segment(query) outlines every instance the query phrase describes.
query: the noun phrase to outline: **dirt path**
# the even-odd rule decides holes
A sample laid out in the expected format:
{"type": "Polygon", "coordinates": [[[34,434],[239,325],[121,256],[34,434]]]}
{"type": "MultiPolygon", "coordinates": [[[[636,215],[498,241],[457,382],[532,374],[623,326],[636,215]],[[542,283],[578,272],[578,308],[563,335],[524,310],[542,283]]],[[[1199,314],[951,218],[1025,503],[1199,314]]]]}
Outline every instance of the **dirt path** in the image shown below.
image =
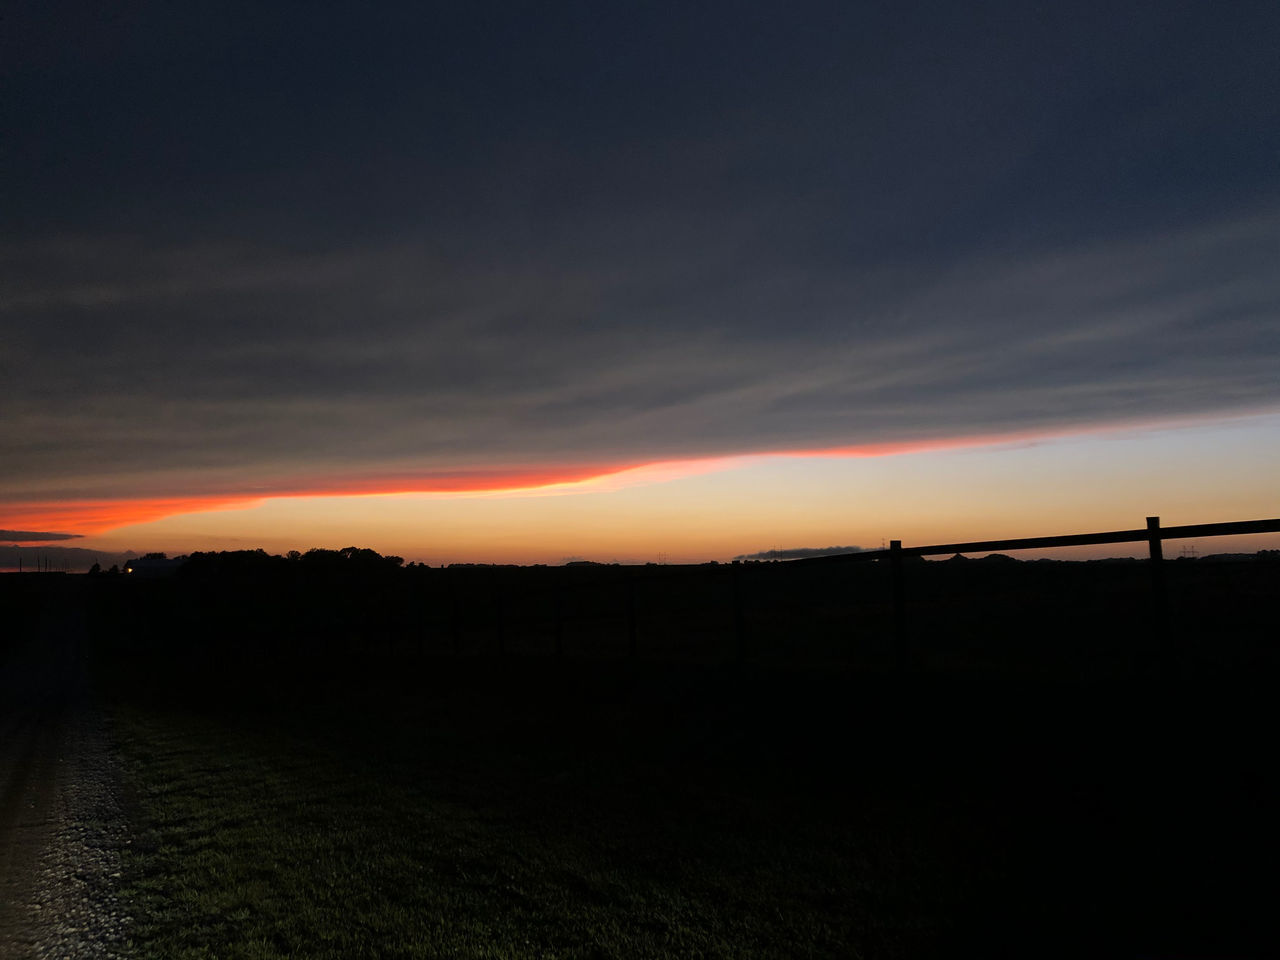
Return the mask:
{"type": "Polygon", "coordinates": [[[122,850],[130,841],[127,823],[121,811],[118,778],[104,719],[90,700],[83,659],[84,618],[76,608],[59,604],[57,595],[50,597],[37,630],[19,644],[10,644],[0,665],[0,960],[64,957],[121,957],[129,921],[117,898],[122,850]]]}

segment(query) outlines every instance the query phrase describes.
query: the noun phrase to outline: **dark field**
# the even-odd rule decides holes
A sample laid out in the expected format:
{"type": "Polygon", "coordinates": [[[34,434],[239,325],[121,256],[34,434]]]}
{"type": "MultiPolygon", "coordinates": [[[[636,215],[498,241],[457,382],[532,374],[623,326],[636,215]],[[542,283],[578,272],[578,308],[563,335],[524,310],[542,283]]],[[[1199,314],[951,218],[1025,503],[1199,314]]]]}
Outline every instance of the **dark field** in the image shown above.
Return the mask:
{"type": "Polygon", "coordinates": [[[876,565],[526,569],[216,569],[157,581],[59,576],[1,578],[8,621],[30,640],[80,623],[99,698],[109,706],[138,831],[123,877],[139,956],[351,957],[948,956],[1261,956],[1273,954],[1272,886],[1280,789],[1274,760],[1277,563],[1166,562],[1170,606],[1153,610],[1146,564],[929,563],[907,567],[910,653],[903,666],[891,636],[885,572],[876,565]]]}

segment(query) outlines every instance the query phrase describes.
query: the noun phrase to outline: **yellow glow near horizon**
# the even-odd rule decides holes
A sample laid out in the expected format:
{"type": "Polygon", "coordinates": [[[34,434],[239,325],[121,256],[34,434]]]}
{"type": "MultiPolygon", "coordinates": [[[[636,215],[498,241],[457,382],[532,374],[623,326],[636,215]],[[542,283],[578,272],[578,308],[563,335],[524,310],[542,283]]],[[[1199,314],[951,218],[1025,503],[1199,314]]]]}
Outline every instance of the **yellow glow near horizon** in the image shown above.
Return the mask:
{"type": "MultiPolygon", "coordinates": [[[[281,497],[250,506],[166,517],[77,542],[96,549],[188,551],[263,547],[271,552],[355,544],[433,564],[457,562],[559,563],[571,557],[620,562],[721,560],[774,547],[879,546],[882,539],[897,538],[909,544],[1070,533],[1141,526],[1146,514],[1159,514],[1167,525],[1280,516],[1280,414],[1189,427],[1116,431],[994,446],[929,450],[870,458],[790,455],[740,457],[662,464],[589,480],[521,491],[281,497]]],[[[1200,553],[1276,547],[1280,538],[1263,536],[1199,543],[1200,553]]],[[[1136,547],[1122,545],[1069,551],[1080,556],[1135,553],[1136,547]]]]}

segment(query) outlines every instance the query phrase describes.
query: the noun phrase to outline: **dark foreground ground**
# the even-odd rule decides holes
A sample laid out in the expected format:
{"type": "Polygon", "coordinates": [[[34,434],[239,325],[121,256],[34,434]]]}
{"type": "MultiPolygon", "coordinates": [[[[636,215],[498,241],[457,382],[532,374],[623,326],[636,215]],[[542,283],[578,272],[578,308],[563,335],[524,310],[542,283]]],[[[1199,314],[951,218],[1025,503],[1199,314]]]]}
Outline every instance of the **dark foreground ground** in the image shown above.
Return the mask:
{"type": "MultiPolygon", "coordinates": [[[[1280,794],[1275,757],[1274,569],[1264,563],[1233,576],[1216,569],[1177,583],[1172,635],[1151,635],[1141,569],[1066,575],[1071,595],[993,575],[984,598],[976,571],[916,584],[912,664],[899,674],[873,631],[860,658],[843,633],[817,657],[765,655],[786,640],[760,589],[747,592],[770,630],[749,635],[752,655],[740,661],[729,589],[683,622],[705,623],[712,656],[628,657],[625,618],[607,654],[550,656],[554,626],[529,641],[509,601],[502,635],[481,608],[472,633],[392,636],[350,627],[406,619],[389,589],[362,615],[353,589],[337,598],[330,629],[306,605],[306,630],[264,629],[253,619],[271,605],[238,604],[228,585],[129,585],[129,595],[83,581],[5,594],[35,637],[69,629],[48,607],[81,604],[97,695],[110,714],[135,834],[119,879],[138,956],[558,956],[1022,956],[1237,957],[1274,955],[1272,874],[1280,846],[1273,820],[1280,794]],[[1035,649],[1089,621],[1095,626],[1072,651],[1035,649]],[[711,628],[728,599],[731,616],[718,639],[711,628]]],[[[806,621],[788,607],[796,635],[816,648],[840,607],[829,589],[811,588],[829,602],[806,621]]],[[[654,607],[637,616],[640,641],[661,645],[654,607]]],[[[566,645],[586,642],[586,620],[571,621],[566,645]]],[[[846,623],[866,625],[881,613],[845,609],[846,623]]]]}
{"type": "MultiPolygon", "coordinates": [[[[85,606],[66,594],[67,583],[49,582],[39,587],[46,598],[38,622],[25,622],[23,630],[6,635],[0,657],[0,959],[74,958],[85,960],[120,956],[128,937],[130,918],[120,899],[123,857],[131,841],[130,820],[121,805],[121,784],[113,739],[101,710],[96,705],[85,641],[85,606]]],[[[5,610],[12,625],[14,610],[5,610]]]]}

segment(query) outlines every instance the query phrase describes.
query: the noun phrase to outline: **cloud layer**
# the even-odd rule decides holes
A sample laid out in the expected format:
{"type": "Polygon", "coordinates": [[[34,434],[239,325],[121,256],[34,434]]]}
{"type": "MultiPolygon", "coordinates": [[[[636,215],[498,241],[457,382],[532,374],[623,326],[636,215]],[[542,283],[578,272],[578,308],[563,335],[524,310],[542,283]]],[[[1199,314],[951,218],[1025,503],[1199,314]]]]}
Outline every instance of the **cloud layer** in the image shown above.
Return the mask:
{"type": "Polygon", "coordinates": [[[862,552],[865,548],[858,546],[830,546],[821,548],[806,547],[778,549],[774,548],[753,553],[740,555],[732,558],[736,560],[787,560],[829,556],[862,552]]]}
{"type": "Polygon", "coordinates": [[[21,25],[30,41],[10,65],[16,147],[3,161],[17,203],[0,239],[0,376],[4,384],[0,518],[19,524],[13,505],[66,500],[244,498],[293,491],[454,488],[574,480],[653,461],[934,441],[1280,407],[1280,188],[1274,168],[1280,101],[1267,96],[1280,24],[1274,5],[1240,5],[1228,16],[1141,6],[1122,14],[1102,5],[1029,13],[1023,4],[922,5],[914,21],[890,5],[816,6],[783,18],[767,7],[491,16],[459,12],[425,20],[409,10],[332,19],[309,10],[185,14],[157,6],[99,26],[94,8],[21,25]]]}
{"type": "Polygon", "coordinates": [[[897,280],[840,267],[803,273],[746,257],[736,278],[685,289],[669,264],[630,261],[628,269],[574,277],[536,270],[503,295],[503,276],[456,277],[413,246],[324,257],[225,249],[155,251],[134,245],[77,243],[58,250],[9,251],[38,261],[42,270],[10,270],[3,311],[11,319],[9,379],[19,381],[1,431],[7,455],[2,492],[10,498],[259,491],[400,476],[552,471],[572,480],[588,467],[687,457],[898,442],[1266,408],[1277,403],[1280,283],[1266,255],[1280,220],[1272,215],[1079,250],[976,257],[942,271],[929,264],[899,268],[897,280]]]}
{"type": "Polygon", "coordinates": [[[79,538],[79,534],[0,529],[0,542],[21,543],[68,540],[79,538]]]}

